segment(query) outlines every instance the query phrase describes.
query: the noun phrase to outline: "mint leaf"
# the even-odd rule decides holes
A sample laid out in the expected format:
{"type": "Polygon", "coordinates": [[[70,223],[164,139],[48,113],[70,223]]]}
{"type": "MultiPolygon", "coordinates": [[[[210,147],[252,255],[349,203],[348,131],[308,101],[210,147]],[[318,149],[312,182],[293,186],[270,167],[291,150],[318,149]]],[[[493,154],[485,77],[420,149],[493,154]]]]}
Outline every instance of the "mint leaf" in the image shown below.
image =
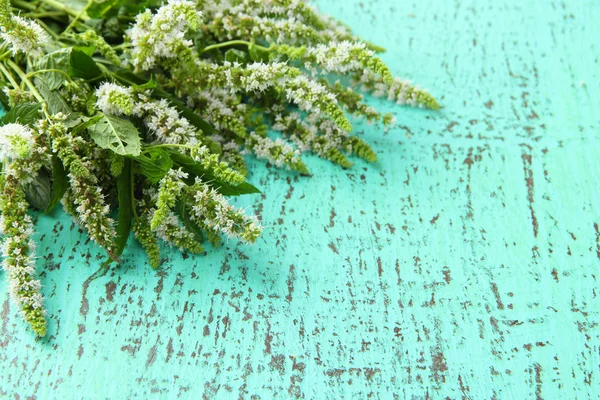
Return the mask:
{"type": "Polygon", "coordinates": [[[44,74],[40,74],[35,77],[34,81],[35,85],[42,96],[46,102],[48,106],[48,110],[50,114],[56,114],[61,112],[67,115],[71,114],[71,110],[63,97],[56,91],[52,89],[50,83],[42,76],[40,76],[44,74]]]}
{"type": "Polygon", "coordinates": [[[68,187],[68,177],[61,160],[54,154],[51,161],[52,169],[52,192],[48,203],[45,209],[45,213],[49,212],[58,205],[65,193],[68,187]]]}
{"type": "Polygon", "coordinates": [[[118,208],[117,225],[116,230],[117,236],[115,240],[115,256],[118,257],[123,253],[132,227],[133,210],[132,195],[132,187],[133,183],[132,179],[131,168],[132,161],[129,159],[125,159],[123,169],[117,180],[118,202],[119,210],[118,208]]]}
{"type": "Polygon", "coordinates": [[[40,113],[40,103],[23,103],[16,106],[6,113],[2,118],[0,122],[4,125],[10,123],[19,123],[23,125],[30,125],[34,123],[38,118],[40,113]]]}
{"type": "Polygon", "coordinates": [[[170,157],[169,152],[163,149],[157,148],[150,148],[143,152],[141,155],[134,158],[138,163],[142,173],[151,183],[156,184],[164,177],[173,166],[173,162],[170,157]]]}
{"type": "Polygon", "coordinates": [[[92,57],[87,54],[83,51],[76,48],[71,48],[68,73],[72,77],[86,79],[93,79],[98,77],[102,75],[102,71],[100,69],[93,60],[92,57]]]}
{"type": "Polygon", "coordinates": [[[33,181],[25,185],[25,193],[28,203],[35,208],[39,210],[45,210],[50,202],[51,196],[51,189],[50,178],[46,169],[41,169],[33,181]]]}
{"type": "Polygon", "coordinates": [[[111,0],[101,1],[95,0],[89,8],[88,6],[87,12],[88,16],[92,18],[103,18],[111,9],[120,7],[123,2],[122,0],[111,0]]]}
{"type": "MultiPolygon", "coordinates": [[[[96,78],[103,74],[92,58],[81,49],[70,47],[55,51],[46,55],[36,62],[35,70],[51,69],[55,69],[63,71],[73,78],[91,79],[96,78]]],[[[55,90],[61,87],[63,83],[66,79],[65,75],[58,72],[45,72],[38,75],[44,79],[50,90],[55,90]]]]}
{"type": "Polygon", "coordinates": [[[117,154],[125,156],[139,156],[141,153],[141,141],[138,130],[130,121],[117,117],[109,115],[104,115],[96,123],[88,127],[88,131],[91,137],[97,145],[103,148],[111,150],[117,154]]]}
{"type": "Polygon", "coordinates": [[[204,237],[202,231],[195,222],[191,220],[184,196],[177,201],[175,206],[174,211],[178,216],[180,220],[183,224],[187,230],[193,234],[197,242],[201,243],[204,241],[204,237]]]}

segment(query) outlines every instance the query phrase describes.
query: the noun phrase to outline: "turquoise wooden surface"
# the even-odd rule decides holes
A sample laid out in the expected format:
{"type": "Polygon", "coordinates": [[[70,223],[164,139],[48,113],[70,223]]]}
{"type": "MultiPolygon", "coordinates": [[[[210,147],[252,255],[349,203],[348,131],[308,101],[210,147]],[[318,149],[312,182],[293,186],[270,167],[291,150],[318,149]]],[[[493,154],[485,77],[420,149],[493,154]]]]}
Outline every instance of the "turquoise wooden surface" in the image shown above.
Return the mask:
{"type": "Polygon", "coordinates": [[[50,321],[48,338],[35,340],[7,298],[4,279],[0,285],[0,398],[208,398],[498,398],[598,398],[600,394],[600,306],[597,287],[600,270],[600,213],[599,198],[600,106],[600,4],[596,1],[507,0],[481,1],[319,0],[319,8],[349,23],[359,34],[389,49],[384,58],[396,74],[414,79],[438,95],[445,108],[438,113],[400,108],[376,100],[372,103],[396,113],[400,126],[384,135],[379,128],[358,125],[357,130],[374,145],[380,160],[372,166],[359,162],[348,172],[311,157],[309,164],[315,175],[308,179],[253,163],[252,181],[263,189],[264,195],[240,199],[239,203],[260,214],[266,227],[264,237],[253,248],[230,242],[200,258],[168,251],[162,270],[152,272],[137,246],[127,248],[124,264],[103,275],[95,273],[104,256],[65,216],[39,218],[39,263],[50,321]]]}

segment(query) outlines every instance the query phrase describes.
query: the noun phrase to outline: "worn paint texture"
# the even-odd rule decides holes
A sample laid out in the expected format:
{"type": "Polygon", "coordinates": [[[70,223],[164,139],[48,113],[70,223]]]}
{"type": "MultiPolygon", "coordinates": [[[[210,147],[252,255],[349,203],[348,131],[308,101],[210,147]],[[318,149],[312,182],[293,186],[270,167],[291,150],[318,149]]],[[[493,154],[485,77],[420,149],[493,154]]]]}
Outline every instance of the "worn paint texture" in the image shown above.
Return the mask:
{"type": "Polygon", "coordinates": [[[209,398],[395,398],[508,399],[599,398],[600,392],[600,301],[598,294],[600,267],[600,24],[599,1],[510,0],[480,1],[320,0],[321,9],[347,22],[362,36],[389,49],[383,57],[396,74],[413,79],[437,94],[445,108],[438,112],[406,109],[373,100],[372,104],[395,112],[400,125],[386,134],[377,127],[358,125],[356,131],[374,145],[380,160],[371,166],[359,161],[348,171],[312,157],[307,160],[315,176],[303,178],[253,162],[251,179],[265,194],[237,200],[261,216],[266,233],[253,248],[232,241],[200,258],[166,250],[163,268],[153,272],[137,244],[127,248],[122,265],[102,274],[96,272],[104,256],[65,215],[38,218],[39,261],[50,324],[48,338],[35,340],[6,296],[6,282],[0,283],[0,398],[42,399],[209,398]]]}

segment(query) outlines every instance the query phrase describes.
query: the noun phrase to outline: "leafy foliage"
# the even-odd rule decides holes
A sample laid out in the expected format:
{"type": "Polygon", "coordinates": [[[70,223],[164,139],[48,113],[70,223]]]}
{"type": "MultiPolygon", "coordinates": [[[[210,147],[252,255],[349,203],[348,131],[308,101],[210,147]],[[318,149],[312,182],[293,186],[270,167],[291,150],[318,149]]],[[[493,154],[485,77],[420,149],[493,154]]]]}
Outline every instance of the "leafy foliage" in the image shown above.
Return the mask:
{"type": "Polygon", "coordinates": [[[161,263],[159,240],[191,253],[204,254],[204,239],[217,247],[223,236],[253,244],[263,230],[257,218],[231,205],[225,197],[262,193],[247,180],[246,153],[304,176],[311,176],[302,154],[309,152],[348,169],[353,155],[373,163],[377,155],[363,139],[353,134],[350,116],[392,126],[393,116],[380,114],[365,101],[362,92],[386,97],[400,104],[433,109],[440,107],[431,94],[394,76],[376,54],[384,49],[359,39],[344,25],[322,15],[303,1],[183,0],[52,0],[16,1],[0,0],[0,102],[7,112],[0,120],[0,213],[0,232],[4,232],[2,251],[13,298],[36,334],[46,335],[41,283],[35,279],[33,229],[27,206],[50,212],[60,203],[109,257],[107,263],[120,262],[132,232],[148,255],[149,264],[156,269],[161,263]]]}
{"type": "Polygon", "coordinates": [[[141,141],[138,130],[132,122],[121,118],[109,115],[103,115],[98,121],[91,125],[88,129],[90,136],[98,146],[110,150],[119,155],[126,156],[139,156],[141,152],[141,141]]]}

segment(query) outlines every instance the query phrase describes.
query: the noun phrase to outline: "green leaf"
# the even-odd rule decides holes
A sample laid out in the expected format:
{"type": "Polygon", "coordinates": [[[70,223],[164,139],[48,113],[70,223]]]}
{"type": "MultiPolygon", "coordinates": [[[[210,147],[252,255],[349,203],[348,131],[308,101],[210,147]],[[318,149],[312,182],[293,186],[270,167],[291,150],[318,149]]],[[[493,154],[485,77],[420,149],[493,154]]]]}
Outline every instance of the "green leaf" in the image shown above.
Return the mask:
{"type": "Polygon", "coordinates": [[[198,176],[207,184],[212,187],[221,194],[227,196],[236,196],[245,194],[262,193],[256,187],[246,182],[238,185],[232,185],[215,178],[213,174],[191,158],[174,151],[170,151],[171,157],[175,165],[181,168],[190,175],[190,179],[198,176]]]}
{"type": "Polygon", "coordinates": [[[50,202],[51,200],[51,186],[49,174],[45,169],[41,169],[34,180],[26,185],[25,186],[25,193],[28,203],[33,207],[39,210],[45,210],[50,202]]]}
{"type": "Polygon", "coordinates": [[[87,45],[89,46],[77,46],[73,48],[76,49],[82,52],[88,56],[92,57],[95,51],[96,51],[96,47],[91,45],[87,45]]]}
{"type": "Polygon", "coordinates": [[[40,113],[40,103],[23,103],[16,106],[9,111],[2,117],[1,121],[2,125],[10,123],[19,123],[25,125],[30,125],[34,123],[38,118],[40,113]]]}
{"type": "Polygon", "coordinates": [[[118,8],[123,2],[122,0],[111,0],[101,1],[95,0],[92,4],[87,10],[88,16],[92,18],[101,18],[105,16],[110,10],[114,8],[118,8]]]}
{"type": "Polygon", "coordinates": [[[169,152],[163,149],[157,148],[149,148],[140,155],[134,158],[139,164],[141,171],[151,183],[156,184],[164,177],[173,166],[173,162],[170,157],[169,152]]]}
{"type": "Polygon", "coordinates": [[[269,61],[269,52],[263,49],[252,44],[248,48],[250,57],[253,61],[260,62],[265,62],[265,63],[269,61]]]}
{"type": "Polygon", "coordinates": [[[68,177],[61,160],[54,154],[51,161],[52,167],[52,191],[49,203],[48,204],[45,209],[45,213],[49,212],[57,206],[60,202],[66,191],[68,187],[68,177]]]}
{"type": "Polygon", "coordinates": [[[48,110],[50,114],[56,114],[61,112],[67,115],[71,114],[71,110],[65,100],[60,93],[56,91],[51,89],[49,84],[44,77],[40,75],[36,76],[34,80],[35,85],[42,96],[46,102],[48,106],[48,110]]]}
{"type": "MultiPolygon", "coordinates": [[[[88,50],[70,47],[55,51],[46,55],[36,62],[35,70],[50,69],[55,69],[63,71],[73,78],[92,79],[101,76],[102,72],[93,60],[90,55],[86,54],[88,50]]],[[[44,79],[50,90],[55,90],[61,87],[63,83],[67,78],[62,74],[58,72],[45,72],[38,75],[44,79]]]]}
{"type": "Polygon", "coordinates": [[[187,210],[185,198],[181,197],[183,198],[178,199],[175,206],[174,211],[176,213],[186,229],[193,234],[195,238],[198,243],[202,243],[204,241],[204,237],[202,231],[195,222],[190,219],[188,208],[187,210]]]}
{"type": "Polygon", "coordinates": [[[141,153],[141,141],[138,130],[130,121],[110,115],[103,115],[99,121],[88,127],[88,131],[91,137],[97,145],[103,148],[111,150],[119,155],[128,156],[139,156],[141,153]]]}
{"type": "Polygon", "coordinates": [[[68,72],[71,77],[86,79],[93,79],[98,77],[102,75],[101,71],[92,58],[81,50],[75,48],[71,48],[69,63],[69,67],[68,72]]]}
{"type": "Polygon", "coordinates": [[[83,131],[84,130],[97,123],[102,119],[104,115],[103,114],[99,114],[92,117],[79,116],[77,120],[77,124],[73,126],[72,135],[76,135],[83,131]]]}
{"type": "MultiPolygon", "coordinates": [[[[70,53],[70,49],[61,49],[46,55],[37,61],[35,66],[35,70],[54,69],[60,70],[66,72],[68,71],[70,53]]],[[[58,72],[44,72],[36,75],[36,77],[41,78],[51,91],[55,90],[61,87],[66,78],[64,75],[58,72]]]]}
{"type": "Polygon", "coordinates": [[[157,85],[156,81],[152,78],[150,80],[143,84],[137,85],[132,85],[132,88],[139,90],[146,90],[153,89],[157,87],[157,85]]]}
{"type": "Polygon", "coordinates": [[[230,49],[225,52],[225,60],[231,62],[237,62],[245,64],[249,61],[249,58],[247,53],[241,50],[235,49],[230,49]]]}
{"type": "Polygon", "coordinates": [[[132,187],[133,183],[132,178],[131,167],[132,161],[129,159],[125,159],[122,172],[117,179],[118,203],[118,210],[115,245],[115,256],[118,257],[123,253],[132,227],[133,210],[132,195],[132,187]]]}

